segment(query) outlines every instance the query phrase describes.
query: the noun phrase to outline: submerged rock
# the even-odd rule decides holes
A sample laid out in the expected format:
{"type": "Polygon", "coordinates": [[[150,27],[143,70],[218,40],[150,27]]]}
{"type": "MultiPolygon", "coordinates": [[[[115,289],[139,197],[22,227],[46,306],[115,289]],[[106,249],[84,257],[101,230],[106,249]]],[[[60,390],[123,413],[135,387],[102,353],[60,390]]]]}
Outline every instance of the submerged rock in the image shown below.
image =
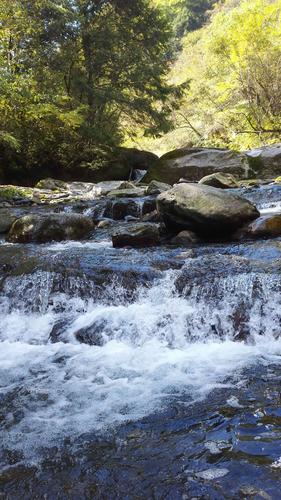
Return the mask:
{"type": "MultiPolygon", "coordinates": [[[[214,254],[216,255],[207,255],[194,258],[191,263],[186,263],[184,267],[180,272],[175,282],[176,290],[181,294],[188,295],[193,286],[202,286],[208,283],[209,284],[215,280],[258,271],[263,272],[260,261],[256,262],[244,257],[233,255],[214,254]]],[[[267,265],[263,264],[266,270],[267,265]]]]}
{"type": "Polygon", "coordinates": [[[238,183],[236,178],[231,174],[223,173],[219,173],[219,172],[204,177],[198,182],[201,184],[206,185],[214,187],[223,189],[232,188],[237,188],[239,187],[239,183],[238,183]]]}
{"type": "Polygon", "coordinates": [[[247,222],[258,217],[259,213],[255,206],[247,200],[216,188],[197,184],[180,184],[169,190],[159,195],[157,199],[157,208],[169,230],[176,232],[181,229],[185,229],[193,231],[196,233],[212,237],[220,236],[225,233],[230,233],[247,222]]]}
{"type": "Polygon", "coordinates": [[[250,170],[246,154],[240,154],[227,149],[209,148],[191,148],[189,149],[181,149],[170,152],[166,154],[153,164],[144,180],[147,182],[154,180],[171,184],[177,183],[182,176],[189,181],[199,181],[202,177],[219,172],[224,172],[236,175],[241,179],[249,177],[250,170]]]}
{"type": "Polygon", "coordinates": [[[0,208],[0,233],[7,233],[11,227],[13,223],[21,214],[21,209],[11,208],[0,208]]]}
{"type": "Polygon", "coordinates": [[[7,236],[7,241],[17,243],[26,243],[33,242],[44,243],[52,241],[75,240],[83,238],[89,235],[94,228],[94,225],[91,219],[87,216],[75,214],[56,214],[39,215],[26,215],[16,220],[13,224],[7,236]]]}
{"type": "MultiPolygon", "coordinates": [[[[207,316],[207,322],[201,315],[200,319],[198,335],[202,335],[201,327],[204,321],[204,334],[213,335],[224,338],[231,332],[232,340],[243,341],[252,341],[256,334],[262,335],[267,330],[267,326],[263,319],[267,313],[274,309],[268,298],[270,292],[279,296],[281,290],[280,267],[280,261],[266,262],[233,255],[224,255],[217,254],[201,256],[185,262],[184,266],[178,273],[175,283],[175,290],[182,297],[187,298],[194,307],[200,317],[200,309],[207,303],[209,306],[205,312],[207,316]],[[257,313],[259,318],[257,323],[257,313]]],[[[270,327],[276,338],[280,336],[280,322],[278,318],[270,327]]],[[[196,338],[196,331],[198,325],[197,318],[190,326],[190,332],[191,338],[196,338]]]]}
{"type": "Polygon", "coordinates": [[[74,333],[75,338],[80,342],[85,344],[92,345],[101,346],[105,344],[105,340],[103,336],[103,329],[104,329],[106,325],[106,321],[105,320],[101,320],[95,322],[89,326],[80,329],[74,333]]]}
{"type": "Polygon", "coordinates": [[[160,236],[159,227],[157,224],[147,223],[135,223],[137,224],[130,225],[115,232],[112,236],[113,247],[118,248],[127,246],[138,247],[144,247],[155,246],[159,244],[160,240],[160,236]]]}

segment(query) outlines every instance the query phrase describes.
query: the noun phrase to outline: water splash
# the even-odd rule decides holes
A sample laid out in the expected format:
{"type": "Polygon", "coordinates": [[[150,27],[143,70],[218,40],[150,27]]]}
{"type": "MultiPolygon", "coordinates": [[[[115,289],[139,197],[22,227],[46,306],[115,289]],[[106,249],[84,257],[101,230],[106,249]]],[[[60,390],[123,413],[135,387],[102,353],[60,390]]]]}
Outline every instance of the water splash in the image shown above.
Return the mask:
{"type": "Polygon", "coordinates": [[[59,293],[54,286],[54,276],[42,273],[29,295],[28,283],[34,282],[34,276],[25,277],[19,290],[17,280],[10,280],[4,289],[0,312],[0,372],[3,419],[3,446],[22,449],[28,458],[33,457],[38,447],[52,445],[67,436],[75,436],[88,431],[103,432],[126,421],[138,419],[162,408],[174,400],[186,404],[204,398],[215,388],[240,384],[243,369],[255,364],[281,361],[281,343],[278,339],[281,315],[279,295],[273,292],[279,285],[278,278],[273,276],[241,275],[225,278],[211,284],[195,285],[180,295],[175,286],[178,271],[169,271],[149,289],[140,288],[138,295],[131,303],[126,302],[126,290],[108,287],[102,299],[95,297],[95,290],[90,291],[88,299],[83,299],[79,290],[79,279],[75,284],[75,290],[59,293]],[[247,326],[248,342],[235,342],[237,317],[233,314],[241,309],[241,303],[246,304],[247,315],[242,320],[247,326]],[[100,330],[102,345],[81,344],[77,339],[77,332],[85,329],[100,330]],[[56,342],[50,340],[50,335],[58,319],[64,319],[56,342]],[[11,302],[11,290],[25,294],[22,302],[11,302]],[[34,295],[37,289],[39,307],[34,307],[34,295]]]}

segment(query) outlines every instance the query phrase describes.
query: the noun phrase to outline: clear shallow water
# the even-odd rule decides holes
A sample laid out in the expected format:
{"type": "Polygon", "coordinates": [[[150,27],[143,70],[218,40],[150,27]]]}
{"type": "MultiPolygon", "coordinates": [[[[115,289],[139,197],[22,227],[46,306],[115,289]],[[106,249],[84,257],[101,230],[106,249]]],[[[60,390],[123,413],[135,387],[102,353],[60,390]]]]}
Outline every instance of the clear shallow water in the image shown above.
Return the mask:
{"type": "Polygon", "coordinates": [[[0,262],[4,277],[1,281],[0,314],[0,434],[0,490],[4,498],[201,498],[280,498],[281,426],[280,393],[281,367],[281,282],[277,267],[262,267],[279,257],[277,250],[278,241],[227,245],[211,245],[195,249],[193,258],[189,258],[184,251],[169,248],[146,250],[113,250],[103,236],[99,241],[65,243],[40,246],[2,245],[0,262]],[[242,256],[258,264],[247,273],[242,270],[232,272],[226,255],[242,256]],[[217,259],[217,267],[204,267],[204,256],[216,257],[225,252],[225,261],[217,259]],[[185,276],[184,286],[179,286],[180,276],[185,276]]]}

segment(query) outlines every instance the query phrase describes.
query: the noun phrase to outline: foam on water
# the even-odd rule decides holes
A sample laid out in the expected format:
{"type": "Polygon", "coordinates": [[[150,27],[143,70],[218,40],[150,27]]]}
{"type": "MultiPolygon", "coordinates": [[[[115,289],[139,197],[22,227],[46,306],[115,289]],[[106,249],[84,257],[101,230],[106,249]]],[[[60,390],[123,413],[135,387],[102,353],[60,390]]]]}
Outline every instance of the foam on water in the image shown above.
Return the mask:
{"type": "Polygon", "coordinates": [[[149,290],[141,290],[137,299],[132,303],[103,303],[72,297],[63,316],[69,319],[59,342],[51,343],[48,337],[58,318],[58,303],[68,298],[57,295],[43,312],[30,312],[22,308],[8,310],[3,302],[0,317],[0,392],[4,411],[3,430],[3,446],[24,450],[26,458],[33,459],[39,447],[56,444],[66,436],[74,437],[90,431],[104,432],[124,422],[139,419],[155,411],[160,411],[174,400],[185,405],[206,397],[215,388],[236,386],[243,378],[243,369],[258,363],[281,363],[281,342],[276,338],[276,321],[279,325],[280,300],[278,294],[269,304],[267,299],[274,284],[270,279],[262,277],[260,283],[265,299],[262,304],[260,296],[252,299],[248,321],[251,328],[251,343],[233,342],[235,335],[232,318],[235,305],[243,293],[248,296],[256,285],[251,277],[242,276],[225,279],[222,285],[223,299],[209,301],[200,288],[195,288],[188,297],[179,297],[173,286],[176,273],[169,272],[149,290]],[[103,346],[81,344],[76,340],[75,332],[97,324],[102,329],[103,346]],[[219,320],[223,333],[220,337],[210,326],[219,320]]]}
{"type": "Polygon", "coordinates": [[[110,239],[106,240],[94,241],[87,241],[83,242],[79,241],[75,241],[71,240],[72,241],[54,243],[46,245],[45,245],[47,249],[49,249],[53,251],[66,251],[70,249],[97,249],[108,248],[112,247],[112,244],[110,239]]]}
{"type": "Polygon", "coordinates": [[[281,201],[277,202],[279,203],[271,203],[263,204],[261,208],[259,210],[261,214],[261,215],[274,214],[280,214],[281,212],[281,201]]]}
{"type": "Polygon", "coordinates": [[[261,215],[273,214],[277,214],[281,213],[281,201],[277,201],[279,202],[271,203],[263,203],[259,209],[261,215]]]}

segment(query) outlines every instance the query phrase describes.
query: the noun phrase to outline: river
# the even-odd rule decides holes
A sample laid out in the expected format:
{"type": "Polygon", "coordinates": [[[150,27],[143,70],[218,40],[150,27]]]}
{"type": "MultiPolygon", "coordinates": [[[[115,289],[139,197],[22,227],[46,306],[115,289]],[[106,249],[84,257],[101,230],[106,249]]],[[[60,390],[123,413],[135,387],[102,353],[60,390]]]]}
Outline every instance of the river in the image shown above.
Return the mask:
{"type": "MultiPolygon", "coordinates": [[[[0,250],[0,420],[1,446],[0,498],[20,499],[137,498],[193,499],[281,498],[281,409],[280,405],[281,353],[281,239],[252,242],[207,244],[188,249],[165,246],[149,249],[113,249],[107,230],[99,230],[90,241],[33,245],[8,244],[2,239],[0,250]]],[[[281,212],[281,188],[264,187],[243,193],[265,213],[281,212]]]]}

